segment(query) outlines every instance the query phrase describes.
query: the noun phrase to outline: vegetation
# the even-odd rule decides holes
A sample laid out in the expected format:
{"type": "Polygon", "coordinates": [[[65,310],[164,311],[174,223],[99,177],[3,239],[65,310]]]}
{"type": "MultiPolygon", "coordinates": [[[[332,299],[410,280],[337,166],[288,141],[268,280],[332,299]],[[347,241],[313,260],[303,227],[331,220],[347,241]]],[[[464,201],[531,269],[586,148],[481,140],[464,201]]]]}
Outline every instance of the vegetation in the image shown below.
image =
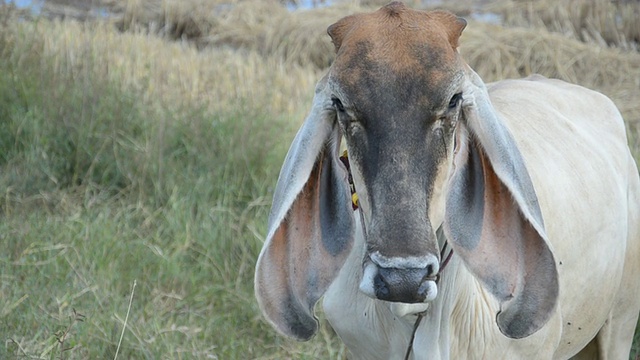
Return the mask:
{"type": "MultiPolygon", "coordinates": [[[[346,350],[326,324],[310,343],[299,344],[279,337],[262,320],[253,296],[253,265],[263,242],[272,191],[285,152],[311,101],[314,85],[333,58],[332,47],[324,31],[328,25],[343,16],[363,9],[350,3],[292,13],[276,2],[252,1],[236,2],[114,0],[101,2],[115,13],[114,17],[89,21],[37,18],[0,4],[0,240],[0,335],[5,346],[0,346],[0,358],[92,359],[117,357],[124,359],[228,359],[345,358],[346,350]]],[[[504,26],[470,22],[462,40],[461,53],[487,81],[538,73],[580,83],[611,96],[627,120],[632,150],[640,160],[640,54],[631,46],[597,42],[561,31],[541,21],[527,23],[508,20],[504,26]]],[[[640,345],[635,345],[632,358],[640,355],[640,345]]]]}

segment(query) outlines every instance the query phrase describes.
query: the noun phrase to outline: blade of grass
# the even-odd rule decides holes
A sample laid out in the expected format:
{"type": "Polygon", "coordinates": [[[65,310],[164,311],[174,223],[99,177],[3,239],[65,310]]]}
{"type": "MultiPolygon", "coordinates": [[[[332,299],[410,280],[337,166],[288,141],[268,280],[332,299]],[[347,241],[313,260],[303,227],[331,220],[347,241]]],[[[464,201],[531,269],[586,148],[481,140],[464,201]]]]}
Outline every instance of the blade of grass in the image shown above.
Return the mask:
{"type": "Polygon", "coordinates": [[[137,282],[137,280],[134,280],[132,288],[131,294],[127,311],[124,322],[123,327],[114,358],[114,360],[116,360],[117,359],[121,344],[126,330],[128,319],[130,312],[134,295],[137,282]]]}

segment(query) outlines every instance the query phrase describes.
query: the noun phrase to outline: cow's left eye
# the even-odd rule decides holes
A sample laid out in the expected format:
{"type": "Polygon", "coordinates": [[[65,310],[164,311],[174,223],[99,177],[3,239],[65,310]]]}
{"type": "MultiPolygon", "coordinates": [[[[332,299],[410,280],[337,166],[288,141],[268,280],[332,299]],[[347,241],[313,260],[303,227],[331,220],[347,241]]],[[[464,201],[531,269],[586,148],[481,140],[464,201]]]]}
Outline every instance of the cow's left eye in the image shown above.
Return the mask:
{"type": "Polygon", "coordinates": [[[339,112],[345,112],[345,109],[341,101],[341,100],[336,97],[332,97],[332,103],[335,109],[339,112]]]}
{"type": "Polygon", "coordinates": [[[461,100],[462,100],[462,93],[456,93],[451,99],[448,105],[448,108],[451,110],[456,108],[461,100]]]}

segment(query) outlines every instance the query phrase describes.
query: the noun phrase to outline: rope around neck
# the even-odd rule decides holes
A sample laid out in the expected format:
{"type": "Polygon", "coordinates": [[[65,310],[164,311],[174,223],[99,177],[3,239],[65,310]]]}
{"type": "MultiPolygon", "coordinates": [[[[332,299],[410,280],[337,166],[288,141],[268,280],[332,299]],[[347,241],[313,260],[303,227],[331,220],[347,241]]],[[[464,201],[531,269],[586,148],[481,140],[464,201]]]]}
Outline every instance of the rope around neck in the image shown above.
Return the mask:
{"type": "MultiPolygon", "coordinates": [[[[408,345],[407,350],[405,354],[404,360],[409,360],[410,355],[413,349],[413,345],[417,331],[419,327],[421,322],[425,315],[427,310],[419,313],[415,322],[414,325],[410,341],[408,345]]],[[[441,259],[443,259],[441,262],[438,274],[435,281],[436,286],[438,284],[442,273],[444,269],[449,262],[453,254],[453,249],[449,249],[449,251],[446,257],[447,258],[443,257],[449,243],[445,239],[445,242],[441,251],[441,259]]]]}

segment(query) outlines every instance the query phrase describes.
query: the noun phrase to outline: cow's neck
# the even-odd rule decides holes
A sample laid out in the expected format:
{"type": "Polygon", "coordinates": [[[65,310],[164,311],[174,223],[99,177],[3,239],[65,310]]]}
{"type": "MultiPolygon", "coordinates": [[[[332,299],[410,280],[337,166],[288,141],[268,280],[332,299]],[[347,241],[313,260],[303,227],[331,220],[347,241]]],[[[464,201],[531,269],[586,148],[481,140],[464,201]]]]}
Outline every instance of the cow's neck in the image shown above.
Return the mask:
{"type": "Polygon", "coordinates": [[[441,276],[438,296],[432,303],[417,333],[414,348],[419,349],[413,359],[465,359],[470,353],[479,354],[485,346],[490,346],[492,337],[498,335],[495,330],[495,318],[497,310],[497,303],[490,294],[486,292],[478,281],[474,278],[461,261],[459,257],[455,255],[441,276]],[[452,354],[450,350],[461,352],[452,354]]]}

